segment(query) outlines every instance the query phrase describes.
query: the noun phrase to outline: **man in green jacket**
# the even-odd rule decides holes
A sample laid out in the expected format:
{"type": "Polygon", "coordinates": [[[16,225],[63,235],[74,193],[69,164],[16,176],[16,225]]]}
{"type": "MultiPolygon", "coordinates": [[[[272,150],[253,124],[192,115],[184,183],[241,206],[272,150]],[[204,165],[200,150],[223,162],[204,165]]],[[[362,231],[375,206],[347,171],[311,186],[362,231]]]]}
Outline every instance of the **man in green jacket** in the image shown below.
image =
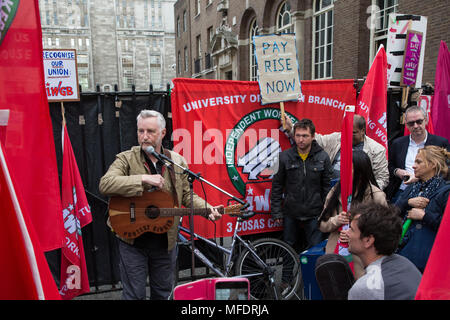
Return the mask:
{"type": "MultiPolygon", "coordinates": [[[[147,151],[149,146],[153,147],[155,152],[164,154],[183,167],[188,167],[185,159],[177,153],[162,148],[162,141],[166,133],[165,119],[159,112],[151,110],[142,110],[137,118],[137,133],[139,146],[134,146],[129,150],[118,154],[106,173],[100,180],[99,188],[101,193],[110,196],[118,196],[129,197],[142,196],[147,190],[157,188],[168,192],[173,195],[175,204],[189,208],[191,204],[189,183],[186,176],[180,168],[174,166],[169,169],[153,155],[147,151]]],[[[123,299],[129,300],[140,299],[145,299],[147,276],[149,276],[151,299],[167,299],[172,289],[176,254],[176,242],[180,217],[174,217],[174,225],[165,233],[159,234],[147,232],[134,239],[119,238],[118,244],[119,252],[119,266],[123,289],[123,299]]],[[[209,220],[215,220],[221,217],[217,209],[222,206],[213,207],[194,193],[193,204],[195,208],[210,208],[209,220]]]]}

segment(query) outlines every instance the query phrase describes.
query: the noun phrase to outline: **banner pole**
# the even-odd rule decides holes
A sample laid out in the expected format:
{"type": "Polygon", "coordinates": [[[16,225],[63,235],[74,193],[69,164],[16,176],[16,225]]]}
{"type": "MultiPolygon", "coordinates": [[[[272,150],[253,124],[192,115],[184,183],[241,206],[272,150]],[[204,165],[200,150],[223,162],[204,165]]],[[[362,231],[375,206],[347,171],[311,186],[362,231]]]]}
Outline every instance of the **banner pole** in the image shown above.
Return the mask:
{"type": "Polygon", "coordinates": [[[281,118],[283,129],[286,129],[285,110],[284,112],[284,102],[280,102],[281,118]]]}
{"type": "Polygon", "coordinates": [[[65,102],[61,101],[61,107],[62,121],[62,125],[64,128],[65,124],[65,114],[64,103],[65,102]]]}

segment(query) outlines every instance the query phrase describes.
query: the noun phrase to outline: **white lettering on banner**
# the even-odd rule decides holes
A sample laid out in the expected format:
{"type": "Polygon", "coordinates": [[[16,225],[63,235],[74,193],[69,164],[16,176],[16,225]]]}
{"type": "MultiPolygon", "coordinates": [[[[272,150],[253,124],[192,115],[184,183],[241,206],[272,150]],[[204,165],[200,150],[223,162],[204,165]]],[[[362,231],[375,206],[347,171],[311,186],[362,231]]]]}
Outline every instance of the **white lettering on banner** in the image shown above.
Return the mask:
{"type": "MultiPolygon", "coordinates": [[[[185,112],[189,112],[193,110],[222,105],[245,103],[247,95],[233,95],[235,96],[214,97],[193,101],[183,104],[183,108],[185,112]]],[[[257,98],[251,98],[255,100],[257,98]]]]}
{"type": "MultiPolygon", "coordinates": [[[[247,101],[247,95],[236,95],[232,96],[214,97],[204,99],[186,102],[183,106],[183,110],[186,112],[191,112],[195,110],[224,105],[235,104],[245,104],[247,101]]],[[[317,104],[339,109],[343,111],[345,109],[346,103],[333,98],[317,96],[312,95],[308,96],[301,93],[298,97],[298,103],[305,103],[305,101],[310,104],[317,104]]],[[[259,103],[261,100],[261,96],[258,94],[251,94],[248,100],[252,103],[259,103]]],[[[366,105],[362,106],[360,101],[360,108],[368,113],[368,109],[366,105]]]]}
{"type": "Polygon", "coordinates": [[[313,104],[318,104],[326,106],[331,106],[329,107],[337,108],[343,111],[345,109],[346,103],[338,101],[338,100],[330,98],[317,96],[309,96],[308,101],[308,103],[313,104]]]}
{"type": "Polygon", "coordinates": [[[69,237],[66,237],[66,248],[70,250],[79,258],[80,256],[79,248],[77,243],[73,242],[69,237]]]}
{"type": "Polygon", "coordinates": [[[79,266],[75,265],[69,265],[66,270],[66,273],[69,275],[66,280],[66,285],[69,290],[77,289],[81,289],[81,271],[79,266]]]}
{"type": "Polygon", "coordinates": [[[367,126],[370,130],[374,131],[374,134],[380,138],[382,142],[386,144],[387,142],[387,135],[386,130],[387,124],[386,113],[382,113],[384,114],[377,120],[378,124],[370,119],[369,117],[367,120],[367,126]],[[384,130],[379,128],[380,124],[384,130]]]}
{"type": "Polygon", "coordinates": [[[249,188],[248,193],[249,194],[246,198],[248,204],[250,205],[248,209],[249,211],[255,210],[259,212],[264,211],[268,213],[270,209],[269,205],[270,201],[270,193],[271,189],[265,189],[265,194],[263,195],[254,195],[256,196],[250,195],[250,190],[253,190],[249,188]]]}

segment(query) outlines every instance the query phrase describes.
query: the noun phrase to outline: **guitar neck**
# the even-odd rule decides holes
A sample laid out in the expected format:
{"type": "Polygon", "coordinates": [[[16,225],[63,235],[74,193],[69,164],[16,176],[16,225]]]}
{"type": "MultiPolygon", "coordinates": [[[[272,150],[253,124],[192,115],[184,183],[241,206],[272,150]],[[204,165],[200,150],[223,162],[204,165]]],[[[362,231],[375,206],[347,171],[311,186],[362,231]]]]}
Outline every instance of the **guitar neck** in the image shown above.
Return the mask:
{"type": "MultiPolygon", "coordinates": [[[[190,215],[191,211],[191,208],[159,208],[159,215],[163,217],[174,216],[183,216],[190,215]]],[[[211,213],[211,209],[207,208],[203,208],[201,209],[194,209],[194,210],[193,214],[196,215],[207,216],[211,213]]],[[[224,212],[223,208],[219,209],[218,208],[219,213],[223,214],[224,212]]]]}

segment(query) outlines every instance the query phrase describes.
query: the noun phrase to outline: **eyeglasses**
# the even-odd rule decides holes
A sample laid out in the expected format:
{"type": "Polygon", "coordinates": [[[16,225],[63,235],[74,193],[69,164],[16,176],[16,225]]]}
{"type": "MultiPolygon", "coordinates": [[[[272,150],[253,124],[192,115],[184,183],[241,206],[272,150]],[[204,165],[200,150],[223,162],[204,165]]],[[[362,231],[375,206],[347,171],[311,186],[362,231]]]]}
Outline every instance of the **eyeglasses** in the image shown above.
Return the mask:
{"type": "Polygon", "coordinates": [[[422,125],[422,124],[424,120],[425,119],[417,119],[419,120],[411,121],[410,121],[406,123],[408,125],[406,126],[413,127],[415,123],[418,125],[422,125]]]}

